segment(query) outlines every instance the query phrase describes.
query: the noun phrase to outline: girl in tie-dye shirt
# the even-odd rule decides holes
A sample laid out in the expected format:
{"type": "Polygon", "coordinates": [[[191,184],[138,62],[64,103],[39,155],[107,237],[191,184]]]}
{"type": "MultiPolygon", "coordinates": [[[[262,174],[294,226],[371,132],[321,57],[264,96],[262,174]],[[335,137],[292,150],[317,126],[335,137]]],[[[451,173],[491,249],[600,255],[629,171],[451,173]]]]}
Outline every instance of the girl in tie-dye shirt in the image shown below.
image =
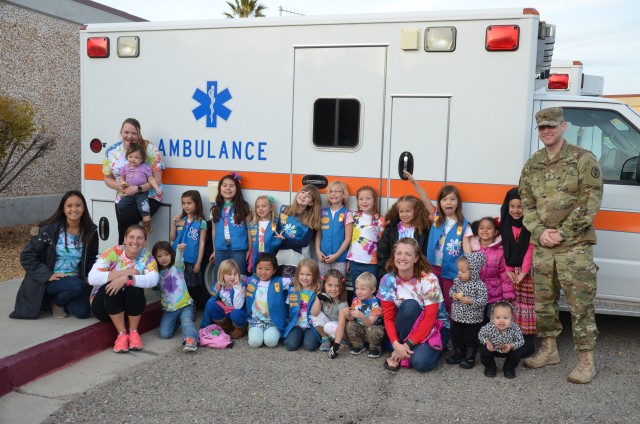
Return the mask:
{"type": "Polygon", "coordinates": [[[381,217],[377,210],[378,199],[376,192],[371,186],[364,186],[357,190],[356,194],[358,210],[354,215],[354,222],[350,250],[347,257],[348,263],[347,268],[349,272],[351,281],[354,283],[360,274],[367,272],[377,275],[377,266],[378,260],[377,249],[378,241],[382,233],[384,225],[384,217],[381,217]]]}
{"type": "Polygon", "coordinates": [[[159,327],[159,336],[164,339],[172,338],[179,322],[182,330],[184,351],[197,351],[198,334],[193,320],[194,316],[194,302],[188,291],[184,276],[185,267],[183,257],[186,244],[178,244],[175,251],[167,241],[160,241],[153,246],[152,252],[157,261],[160,275],[160,282],[157,287],[161,294],[161,302],[163,313],[159,327]]]}

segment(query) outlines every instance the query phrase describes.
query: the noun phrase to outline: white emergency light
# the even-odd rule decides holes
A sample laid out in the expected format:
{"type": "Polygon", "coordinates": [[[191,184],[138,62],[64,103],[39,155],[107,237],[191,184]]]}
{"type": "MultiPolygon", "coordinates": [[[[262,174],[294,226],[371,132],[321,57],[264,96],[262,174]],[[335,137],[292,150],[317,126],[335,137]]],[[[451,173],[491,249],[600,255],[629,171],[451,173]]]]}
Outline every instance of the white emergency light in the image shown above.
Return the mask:
{"type": "Polygon", "coordinates": [[[139,37],[135,36],[120,36],[117,40],[117,53],[119,57],[124,58],[134,58],[139,56],[139,37]]]}
{"type": "Polygon", "coordinates": [[[456,44],[456,27],[431,27],[425,29],[425,50],[428,52],[451,52],[455,50],[456,44]]]}

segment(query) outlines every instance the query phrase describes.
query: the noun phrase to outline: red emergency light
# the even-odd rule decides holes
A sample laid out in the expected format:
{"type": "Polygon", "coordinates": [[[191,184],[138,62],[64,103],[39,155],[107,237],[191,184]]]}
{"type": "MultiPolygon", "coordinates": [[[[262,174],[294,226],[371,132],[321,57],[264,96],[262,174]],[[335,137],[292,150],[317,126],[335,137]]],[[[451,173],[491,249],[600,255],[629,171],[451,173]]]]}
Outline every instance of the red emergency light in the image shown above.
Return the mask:
{"type": "Polygon", "coordinates": [[[548,82],[548,89],[553,90],[565,90],[569,88],[569,74],[550,74],[548,82]]]}
{"type": "Polygon", "coordinates": [[[91,151],[95,153],[99,153],[101,150],[103,146],[102,142],[97,138],[95,138],[91,140],[89,146],[91,151]]]}
{"type": "Polygon", "coordinates": [[[87,53],[90,58],[109,58],[109,37],[91,37],[87,39],[87,53]]]}
{"type": "Polygon", "coordinates": [[[487,27],[486,32],[485,47],[487,51],[516,51],[519,46],[519,36],[520,28],[516,25],[494,25],[487,27]]]}

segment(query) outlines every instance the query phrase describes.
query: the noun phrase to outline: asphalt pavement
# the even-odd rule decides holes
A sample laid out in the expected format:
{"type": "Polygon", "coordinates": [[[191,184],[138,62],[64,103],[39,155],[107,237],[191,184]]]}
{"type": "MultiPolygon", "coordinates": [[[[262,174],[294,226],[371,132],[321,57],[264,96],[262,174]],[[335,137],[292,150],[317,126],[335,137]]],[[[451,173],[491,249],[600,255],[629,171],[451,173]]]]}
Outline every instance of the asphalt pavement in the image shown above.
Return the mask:
{"type": "Polygon", "coordinates": [[[178,339],[160,341],[153,331],[144,337],[146,348],[140,353],[117,354],[107,351],[21,388],[21,393],[11,393],[0,400],[0,417],[11,417],[10,423],[37,422],[45,417],[28,421],[14,421],[16,410],[32,411],[38,403],[55,403],[44,423],[202,423],[206,422],[335,423],[445,422],[476,423],[528,422],[547,423],[640,423],[640,338],[637,331],[640,319],[631,317],[597,316],[600,334],[596,351],[598,375],[590,385],[573,385],[565,379],[575,364],[577,356],[573,349],[567,313],[562,315],[566,330],[558,340],[562,363],[537,370],[518,367],[516,380],[506,380],[500,371],[495,379],[484,378],[481,364],[470,370],[448,365],[443,360],[437,369],[426,374],[404,369],[394,373],[382,368],[385,355],[377,359],[351,355],[342,348],[339,358],[331,360],[322,352],[287,352],[283,347],[252,349],[242,338],[233,349],[218,350],[202,348],[192,355],[180,350],[178,339]],[[22,396],[22,403],[7,404],[7,397],[22,396]],[[115,369],[106,372],[102,369],[115,364],[115,369]]]}
{"type": "MultiPolygon", "coordinates": [[[[516,380],[506,380],[500,371],[495,379],[484,378],[482,364],[470,370],[448,365],[442,360],[438,369],[426,374],[404,369],[394,373],[382,368],[386,354],[379,359],[350,355],[344,347],[334,361],[323,352],[287,352],[283,347],[252,349],[243,338],[232,349],[218,350],[203,348],[192,354],[182,352],[179,333],[170,340],[160,340],[155,329],[143,334],[144,351],[117,355],[111,351],[113,329],[108,325],[96,324],[95,320],[55,319],[45,312],[37,321],[10,320],[7,316],[12,307],[19,281],[0,284],[0,325],[4,339],[0,347],[0,362],[7,366],[13,381],[34,369],[51,373],[27,384],[21,384],[0,399],[0,423],[193,423],[230,422],[311,423],[420,422],[500,423],[504,422],[569,423],[640,423],[640,338],[638,334],[640,318],[597,315],[600,336],[595,353],[598,375],[590,385],[574,385],[565,380],[576,362],[577,354],[573,349],[568,313],[561,314],[566,329],[558,339],[562,363],[537,370],[518,367],[516,380]],[[70,352],[85,350],[107,339],[109,348],[92,356],[71,357],[70,352]],[[45,366],[55,359],[62,361],[68,357],[74,364],[61,370],[45,366]]],[[[143,319],[153,326],[153,318],[143,319]]]]}

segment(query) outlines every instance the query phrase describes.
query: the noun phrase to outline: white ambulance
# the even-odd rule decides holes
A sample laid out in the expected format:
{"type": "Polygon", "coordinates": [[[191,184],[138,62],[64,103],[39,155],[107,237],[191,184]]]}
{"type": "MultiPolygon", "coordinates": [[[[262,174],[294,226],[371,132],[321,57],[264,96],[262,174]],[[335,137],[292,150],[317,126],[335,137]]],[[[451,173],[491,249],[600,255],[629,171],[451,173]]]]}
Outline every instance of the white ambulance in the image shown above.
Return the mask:
{"type": "Polygon", "coordinates": [[[81,32],[82,126],[82,186],[96,223],[100,224],[103,249],[117,242],[113,192],[104,185],[101,165],[106,148],[117,141],[123,119],[133,116],[142,122],[142,134],[162,151],[166,168],[163,175],[165,203],[153,218],[154,230],[150,242],[168,238],[170,217],[181,211],[180,194],[188,189],[199,189],[205,200],[213,201],[211,189],[223,175],[235,170],[243,176],[243,192],[251,205],[259,193],[273,194],[278,205],[287,204],[305,181],[345,180],[351,193],[364,184],[379,189],[383,211],[400,195],[414,192],[410,183],[401,178],[401,171],[407,166],[433,199],[442,184],[454,184],[460,189],[466,217],[472,221],[486,215],[497,216],[506,191],[517,184],[523,163],[540,147],[533,114],[544,107],[561,106],[570,125],[565,138],[593,152],[601,162],[605,183],[603,206],[594,223],[598,231],[597,262],[599,266],[598,311],[619,314],[637,314],[640,309],[640,175],[637,164],[640,147],[640,117],[628,106],[605,98],[551,94],[547,87],[556,28],[543,22],[535,9],[490,10],[317,17],[292,17],[87,25],[81,32]]]}

